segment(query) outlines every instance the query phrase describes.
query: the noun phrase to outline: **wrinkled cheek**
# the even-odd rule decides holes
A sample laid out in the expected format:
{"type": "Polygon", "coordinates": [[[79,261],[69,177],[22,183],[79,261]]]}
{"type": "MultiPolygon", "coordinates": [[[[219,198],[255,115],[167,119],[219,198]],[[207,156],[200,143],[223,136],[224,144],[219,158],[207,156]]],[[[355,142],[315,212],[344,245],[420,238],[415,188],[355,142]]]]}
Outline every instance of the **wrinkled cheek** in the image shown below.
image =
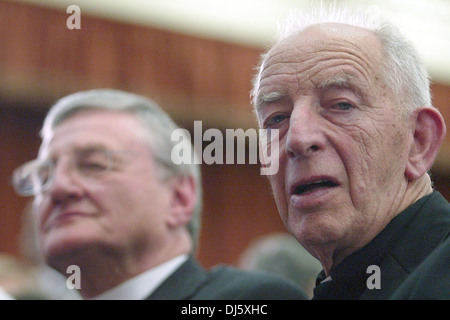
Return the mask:
{"type": "Polygon", "coordinates": [[[354,176],[358,177],[356,186],[359,188],[358,192],[371,192],[376,191],[366,189],[370,186],[378,186],[383,185],[386,178],[387,178],[385,173],[387,168],[394,165],[393,163],[389,163],[387,152],[392,152],[392,150],[382,148],[384,141],[375,141],[371,136],[363,135],[359,150],[355,159],[353,174],[354,176]]]}
{"type": "Polygon", "coordinates": [[[342,143],[337,145],[336,149],[343,165],[347,179],[347,181],[343,181],[343,187],[347,190],[348,198],[342,200],[345,202],[351,201],[346,205],[358,209],[362,209],[366,204],[366,199],[365,195],[372,192],[372,191],[368,189],[377,177],[372,175],[374,171],[374,160],[377,156],[371,148],[371,143],[372,137],[368,136],[363,130],[360,129],[356,130],[350,130],[347,132],[346,143],[342,143]]]}

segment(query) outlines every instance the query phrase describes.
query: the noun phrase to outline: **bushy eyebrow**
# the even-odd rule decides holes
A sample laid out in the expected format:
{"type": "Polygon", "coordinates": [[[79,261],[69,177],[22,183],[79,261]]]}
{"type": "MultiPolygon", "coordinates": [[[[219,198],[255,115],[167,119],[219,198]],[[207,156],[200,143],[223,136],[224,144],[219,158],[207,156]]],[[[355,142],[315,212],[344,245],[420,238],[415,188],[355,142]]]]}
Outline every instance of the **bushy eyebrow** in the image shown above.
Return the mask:
{"type": "Polygon", "coordinates": [[[74,148],[73,152],[77,154],[87,154],[95,152],[100,152],[109,151],[109,150],[105,145],[95,143],[97,144],[90,144],[83,146],[78,146],[74,148]]]}
{"type": "Polygon", "coordinates": [[[351,76],[347,74],[343,75],[339,75],[328,78],[319,83],[318,88],[321,89],[326,89],[332,87],[340,87],[347,88],[354,87],[354,77],[351,76]]]}
{"type": "MultiPolygon", "coordinates": [[[[70,150],[68,150],[69,154],[72,156],[76,155],[77,157],[86,155],[90,153],[97,152],[107,151],[108,149],[105,145],[98,143],[90,143],[86,145],[75,146],[70,150]]],[[[53,150],[46,150],[51,152],[48,153],[44,156],[41,150],[39,154],[38,153],[38,158],[46,158],[56,160],[57,157],[53,150]]]]}
{"type": "Polygon", "coordinates": [[[274,91],[275,92],[263,93],[257,96],[256,103],[256,110],[259,111],[263,108],[264,105],[270,102],[278,101],[284,97],[284,94],[280,92],[274,91]]]}
{"type": "MultiPolygon", "coordinates": [[[[357,78],[350,74],[345,73],[332,76],[325,79],[316,83],[315,87],[320,90],[326,90],[332,88],[341,88],[350,89],[356,93],[356,94],[361,95],[362,88],[358,84],[357,78]]],[[[264,93],[259,94],[256,98],[255,108],[258,113],[263,110],[265,105],[271,102],[278,101],[285,98],[286,94],[282,92],[278,91],[274,91],[270,92],[264,93]]]]}
{"type": "Polygon", "coordinates": [[[320,82],[316,87],[321,90],[326,90],[331,88],[346,89],[351,90],[355,94],[361,98],[365,95],[363,95],[365,86],[358,79],[351,75],[347,74],[337,75],[326,79],[320,82]]]}

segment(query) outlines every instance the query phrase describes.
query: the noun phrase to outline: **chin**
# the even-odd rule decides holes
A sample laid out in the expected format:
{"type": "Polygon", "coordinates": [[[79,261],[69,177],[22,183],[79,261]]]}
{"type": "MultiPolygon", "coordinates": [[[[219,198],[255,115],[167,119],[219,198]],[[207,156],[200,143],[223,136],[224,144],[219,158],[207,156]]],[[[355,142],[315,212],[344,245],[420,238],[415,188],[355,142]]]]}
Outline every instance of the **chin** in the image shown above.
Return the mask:
{"type": "Polygon", "coordinates": [[[93,246],[93,244],[97,242],[97,237],[91,236],[85,232],[83,233],[70,232],[70,230],[58,230],[58,232],[52,232],[45,236],[45,237],[41,242],[41,250],[47,263],[47,264],[63,273],[66,272],[65,268],[73,264],[77,264],[80,255],[84,250],[93,246]],[[64,271],[60,269],[64,268],[64,271]]]}
{"type": "Polygon", "coordinates": [[[290,231],[303,246],[317,246],[330,244],[338,241],[343,238],[343,234],[339,228],[341,226],[331,219],[327,219],[326,216],[320,216],[317,214],[313,213],[304,216],[296,221],[290,221],[288,226],[290,231]]]}

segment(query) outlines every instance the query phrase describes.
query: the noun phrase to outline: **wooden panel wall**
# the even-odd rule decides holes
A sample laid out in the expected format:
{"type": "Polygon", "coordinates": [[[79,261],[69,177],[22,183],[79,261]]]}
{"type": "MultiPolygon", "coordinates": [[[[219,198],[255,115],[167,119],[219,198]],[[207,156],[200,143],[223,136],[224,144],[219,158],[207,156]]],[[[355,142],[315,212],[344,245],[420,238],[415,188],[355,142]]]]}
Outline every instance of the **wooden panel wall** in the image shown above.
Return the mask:
{"type": "Polygon", "coordinates": [[[0,107],[0,114],[0,204],[0,252],[5,252],[17,255],[20,249],[19,236],[22,220],[22,212],[27,202],[28,201],[17,196],[12,189],[10,177],[13,170],[19,164],[36,156],[40,140],[38,134],[44,114],[43,110],[16,108],[12,107],[0,107]]]}
{"type": "MultiPolygon", "coordinates": [[[[76,91],[100,87],[108,87],[132,91],[153,98],[169,112],[177,122],[192,130],[193,120],[203,120],[203,131],[209,127],[226,128],[246,128],[255,126],[249,103],[250,80],[259,58],[260,49],[246,47],[136,26],[117,23],[83,15],[81,30],[67,30],[66,25],[67,13],[7,1],[1,1],[0,6],[0,153],[0,251],[19,254],[18,236],[21,222],[20,215],[27,202],[14,194],[9,183],[9,177],[14,167],[35,156],[39,143],[38,132],[47,108],[57,98],[76,91]]],[[[272,199],[266,178],[259,175],[259,168],[255,165],[215,165],[202,167],[205,194],[204,219],[199,255],[200,261],[206,266],[222,263],[233,263],[252,238],[265,233],[284,230],[272,199]]],[[[448,154],[450,142],[449,135],[439,161],[436,171],[437,187],[449,196],[448,154]]],[[[442,111],[449,123],[449,86],[435,84],[433,88],[435,103],[442,111]]]]}
{"type": "Polygon", "coordinates": [[[248,125],[252,119],[248,103],[249,99],[250,81],[254,66],[258,60],[258,50],[254,49],[147,28],[112,22],[82,15],[82,30],[70,30],[66,28],[66,20],[69,15],[61,12],[6,1],[1,3],[0,30],[1,47],[0,54],[1,81],[0,94],[6,97],[29,96],[50,100],[78,90],[97,87],[121,88],[152,97],[176,116],[184,120],[198,119],[215,121],[228,125],[227,120],[248,125]]]}

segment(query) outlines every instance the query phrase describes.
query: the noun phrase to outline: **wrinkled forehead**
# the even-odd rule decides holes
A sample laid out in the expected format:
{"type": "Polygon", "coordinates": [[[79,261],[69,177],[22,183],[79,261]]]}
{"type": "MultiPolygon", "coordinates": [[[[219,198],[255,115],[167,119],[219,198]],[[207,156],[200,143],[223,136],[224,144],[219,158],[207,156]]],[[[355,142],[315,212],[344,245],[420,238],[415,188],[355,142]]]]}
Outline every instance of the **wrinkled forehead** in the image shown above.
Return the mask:
{"type": "Polygon", "coordinates": [[[319,87],[333,76],[342,78],[344,76],[365,82],[369,85],[374,83],[379,78],[382,62],[381,42],[375,34],[368,30],[343,24],[333,23],[313,25],[281,41],[268,51],[261,65],[255,87],[254,95],[257,100],[261,88],[269,86],[281,79],[296,82],[305,79],[316,82],[313,84],[319,87]]]}
{"type": "Polygon", "coordinates": [[[275,45],[267,54],[268,58],[279,55],[281,53],[287,51],[295,50],[307,53],[314,53],[319,51],[328,49],[337,52],[351,52],[363,54],[375,55],[375,57],[379,57],[381,45],[379,38],[371,31],[363,28],[339,23],[323,23],[310,26],[303,30],[292,34],[275,45]]]}

